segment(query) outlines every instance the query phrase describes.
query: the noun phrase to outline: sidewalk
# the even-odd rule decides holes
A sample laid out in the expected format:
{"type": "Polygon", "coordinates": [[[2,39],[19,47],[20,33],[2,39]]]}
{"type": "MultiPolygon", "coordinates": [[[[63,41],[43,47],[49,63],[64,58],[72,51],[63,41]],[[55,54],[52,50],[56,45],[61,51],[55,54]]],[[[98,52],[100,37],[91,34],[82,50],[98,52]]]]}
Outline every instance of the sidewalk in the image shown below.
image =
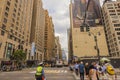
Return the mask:
{"type": "MultiPolygon", "coordinates": [[[[75,73],[75,72],[73,72],[73,76],[74,76],[75,80],[80,80],[80,75],[77,76],[75,73]]],[[[100,77],[100,80],[110,80],[107,77],[106,78],[100,77]]],[[[120,74],[117,75],[117,78],[115,80],[120,80],[120,74]]],[[[84,80],[90,80],[85,76],[85,79],[84,80]]],[[[120,71],[120,70],[119,70],[120,71]]],[[[120,73],[120,72],[119,73],[120,73]]]]}

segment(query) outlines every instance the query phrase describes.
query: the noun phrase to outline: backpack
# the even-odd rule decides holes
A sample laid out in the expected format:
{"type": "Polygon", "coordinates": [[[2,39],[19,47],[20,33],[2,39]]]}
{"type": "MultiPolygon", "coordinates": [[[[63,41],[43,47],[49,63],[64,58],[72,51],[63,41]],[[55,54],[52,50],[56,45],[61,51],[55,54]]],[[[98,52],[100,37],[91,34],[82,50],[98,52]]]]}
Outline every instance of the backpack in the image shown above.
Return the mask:
{"type": "Polygon", "coordinates": [[[106,66],[106,70],[108,74],[113,75],[115,75],[115,71],[112,66],[112,64],[111,66],[110,64],[106,66]]]}

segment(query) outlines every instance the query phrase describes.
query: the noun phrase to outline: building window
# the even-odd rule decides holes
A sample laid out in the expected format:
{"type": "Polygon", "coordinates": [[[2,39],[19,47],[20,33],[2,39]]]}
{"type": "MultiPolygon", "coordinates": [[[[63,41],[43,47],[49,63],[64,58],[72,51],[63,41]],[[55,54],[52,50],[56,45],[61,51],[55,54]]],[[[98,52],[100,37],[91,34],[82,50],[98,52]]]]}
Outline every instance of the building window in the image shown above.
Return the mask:
{"type": "Polygon", "coordinates": [[[2,24],[2,29],[6,30],[4,29],[6,29],[6,25],[2,24]]]}
{"type": "Polygon", "coordinates": [[[16,0],[16,3],[18,3],[18,0],[16,0]]]}
{"type": "Polygon", "coordinates": [[[17,4],[15,4],[16,9],[17,8],[17,4]]]}
{"type": "Polygon", "coordinates": [[[11,27],[14,27],[14,24],[11,24],[11,27]]]}
{"type": "Polygon", "coordinates": [[[1,35],[4,36],[5,33],[2,29],[1,31],[1,35]]]}
{"type": "Polygon", "coordinates": [[[120,13],[117,14],[120,15],[120,13]]]}
{"type": "Polygon", "coordinates": [[[114,24],[114,27],[119,27],[120,25],[120,24],[114,24]]]}
{"type": "Polygon", "coordinates": [[[120,12],[120,10],[117,10],[117,12],[120,12]]]}
{"type": "Polygon", "coordinates": [[[13,33],[13,32],[12,28],[10,32],[13,33]]]}
{"type": "Polygon", "coordinates": [[[108,9],[113,9],[113,7],[108,7],[108,9]]]}
{"type": "Polygon", "coordinates": [[[115,28],[115,31],[120,31],[120,28],[115,28]]]}
{"type": "Polygon", "coordinates": [[[9,9],[10,8],[6,7],[6,11],[9,11],[9,9]]]}
{"type": "Polygon", "coordinates": [[[8,17],[8,13],[6,12],[5,11],[5,16],[8,17]]]}
{"type": "Polygon", "coordinates": [[[17,32],[14,33],[17,35],[17,32]]]}
{"type": "Polygon", "coordinates": [[[115,10],[109,10],[109,12],[115,12],[115,10]]]}
{"type": "Polygon", "coordinates": [[[115,15],[117,14],[110,14],[110,16],[115,15]]]}
{"type": "Polygon", "coordinates": [[[14,7],[14,12],[16,12],[16,9],[14,7]]]}
{"type": "Polygon", "coordinates": [[[117,32],[117,35],[120,35],[120,32],[117,32]]]}
{"type": "Polygon", "coordinates": [[[9,38],[12,39],[13,37],[11,34],[9,38]]]}
{"type": "Polygon", "coordinates": [[[120,40],[120,37],[118,37],[118,40],[120,40]]]}
{"type": "Polygon", "coordinates": [[[4,19],[4,23],[7,23],[7,19],[5,17],[4,19]]]}
{"type": "Polygon", "coordinates": [[[7,0],[7,5],[10,6],[10,2],[8,1],[7,0]]]}
{"type": "Polygon", "coordinates": [[[20,13],[18,12],[19,17],[20,15],[20,13]]]}

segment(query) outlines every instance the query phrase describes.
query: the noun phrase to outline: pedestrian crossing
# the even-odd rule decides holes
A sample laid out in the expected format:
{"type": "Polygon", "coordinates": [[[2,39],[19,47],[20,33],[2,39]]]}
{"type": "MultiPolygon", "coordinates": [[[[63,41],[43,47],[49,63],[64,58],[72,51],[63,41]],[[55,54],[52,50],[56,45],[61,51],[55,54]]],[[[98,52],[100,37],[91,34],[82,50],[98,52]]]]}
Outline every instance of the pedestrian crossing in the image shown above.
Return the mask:
{"type": "MultiPolygon", "coordinates": [[[[65,70],[44,70],[44,73],[67,73],[69,71],[65,70]]],[[[29,72],[32,73],[36,73],[36,71],[31,71],[33,72],[29,72]]]]}

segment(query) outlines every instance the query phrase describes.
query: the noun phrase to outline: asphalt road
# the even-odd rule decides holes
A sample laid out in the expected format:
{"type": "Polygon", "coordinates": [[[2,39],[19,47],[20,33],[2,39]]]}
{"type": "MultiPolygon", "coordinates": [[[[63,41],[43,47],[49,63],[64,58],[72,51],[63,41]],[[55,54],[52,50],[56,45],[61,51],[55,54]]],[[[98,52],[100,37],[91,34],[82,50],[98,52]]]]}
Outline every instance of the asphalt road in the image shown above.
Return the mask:
{"type": "MultiPolygon", "coordinates": [[[[26,70],[19,71],[5,72],[0,72],[0,80],[35,80],[34,73],[35,75],[35,69],[24,69],[26,70]]],[[[45,68],[45,75],[47,80],[75,80],[72,73],[68,70],[69,69],[64,67],[62,68],[45,68]]]]}

